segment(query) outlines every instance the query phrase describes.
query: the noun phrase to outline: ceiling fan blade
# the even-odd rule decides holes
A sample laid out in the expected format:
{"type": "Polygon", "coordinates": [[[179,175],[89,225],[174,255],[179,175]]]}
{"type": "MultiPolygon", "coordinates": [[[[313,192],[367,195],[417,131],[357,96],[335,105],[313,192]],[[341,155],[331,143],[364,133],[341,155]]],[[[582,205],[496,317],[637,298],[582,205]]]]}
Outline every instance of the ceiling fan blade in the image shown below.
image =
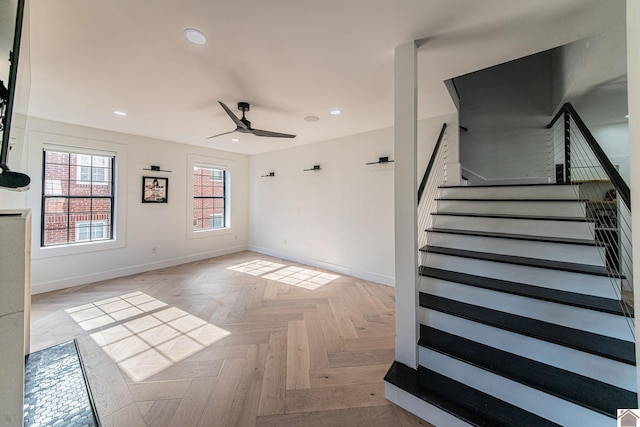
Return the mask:
{"type": "Polygon", "coordinates": [[[238,127],[238,128],[249,129],[247,125],[230,110],[223,102],[219,101],[218,101],[225,111],[238,127]]]}
{"type": "Polygon", "coordinates": [[[252,129],[251,132],[252,133],[257,136],[266,137],[288,138],[294,138],[297,136],[296,135],[281,133],[264,130],[256,129],[252,129]]]}
{"type": "Polygon", "coordinates": [[[226,132],[214,135],[206,138],[206,139],[210,139],[224,135],[236,132],[237,130],[237,129],[235,130],[226,132]]]}

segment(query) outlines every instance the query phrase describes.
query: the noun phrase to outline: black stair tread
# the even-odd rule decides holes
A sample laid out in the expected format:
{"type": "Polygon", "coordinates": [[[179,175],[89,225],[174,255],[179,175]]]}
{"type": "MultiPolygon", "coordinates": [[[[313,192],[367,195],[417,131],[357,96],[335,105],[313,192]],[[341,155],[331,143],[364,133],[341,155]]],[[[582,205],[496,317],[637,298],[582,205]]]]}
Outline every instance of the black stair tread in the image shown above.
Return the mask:
{"type": "Polygon", "coordinates": [[[395,361],[385,376],[385,381],[453,415],[474,426],[486,427],[541,426],[559,426],[557,424],[503,401],[421,366],[417,370],[395,361]]]}
{"type": "Polygon", "coordinates": [[[420,306],[502,329],[589,353],[632,365],[635,365],[635,343],[585,331],[486,308],[420,292],[419,298],[420,306]]]}
{"type": "Polygon", "coordinates": [[[509,219],[530,220],[562,221],[563,222],[595,222],[594,219],[583,217],[571,217],[551,216],[529,215],[503,214],[468,213],[439,211],[437,212],[432,212],[431,215],[450,216],[462,216],[466,217],[489,218],[509,219]]]}
{"type": "Polygon", "coordinates": [[[522,240],[553,243],[570,244],[589,246],[600,246],[595,240],[557,237],[550,237],[530,235],[493,232],[468,230],[464,230],[440,228],[432,228],[424,230],[427,232],[454,234],[484,237],[509,239],[516,240],[522,240]]]}
{"type": "Polygon", "coordinates": [[[616,417],[616,409],[634,406],[637,402],[637,394],[633,392],[584,376],[501,350],[421,324],[419,345],[446,355],[512,380],[611,417],[616,417]]]}
{"type": "Polygon", "coordinates": [[[619,300],[542,287],[463,273],[430,267],[420,266],[420,275],[433,278],[491,290],[557,303],[618,315],[633,317],[633,309],[625,303],[619,300]]]}
{"type": "Polygon", "coordinates": [[[567,262],[535,258],[490,253],[459,249],[436,246],[424,246],[419,250],[424,252],[482,260],[512,264],[522,266],[541,268],[593,275],[607,277],[611,275],[616,275],[616,273],[603,266],[567,262]]]}

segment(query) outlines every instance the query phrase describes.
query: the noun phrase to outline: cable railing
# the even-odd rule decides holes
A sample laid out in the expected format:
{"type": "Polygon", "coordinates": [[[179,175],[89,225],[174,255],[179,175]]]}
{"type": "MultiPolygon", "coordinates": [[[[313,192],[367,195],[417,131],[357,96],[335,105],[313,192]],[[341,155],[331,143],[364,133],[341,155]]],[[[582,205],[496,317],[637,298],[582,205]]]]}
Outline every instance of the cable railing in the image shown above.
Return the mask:
{"type": "Polygon", "coordinates": [[[593,237],[600,246],[603,261],[607,267],[613,289],[627,318],[633,335],[633,273],[632,262],[630,190],[626,183],[604,152],[571,104],[566,103],[555,116],[548,126],[552,131],[557,184],[575,184],[577,197],[585,202],[585,214],[593,224],[593,237]]]}
{"type": "Polygon", "coordinates": [[[418,192],[418,206],[417,219],[418,227],[417,231],[418,235],[418,250],[426,245],[428,234],[425,230],[432,228],[435,215],[431,214],[437,210],[438,188],[447,181],[446,170],[445,166],[447,162],[446,132],[447,126],[445,122],[442,127],[436,144],[433,151],[428,165],[419,187],[418,192]]]}

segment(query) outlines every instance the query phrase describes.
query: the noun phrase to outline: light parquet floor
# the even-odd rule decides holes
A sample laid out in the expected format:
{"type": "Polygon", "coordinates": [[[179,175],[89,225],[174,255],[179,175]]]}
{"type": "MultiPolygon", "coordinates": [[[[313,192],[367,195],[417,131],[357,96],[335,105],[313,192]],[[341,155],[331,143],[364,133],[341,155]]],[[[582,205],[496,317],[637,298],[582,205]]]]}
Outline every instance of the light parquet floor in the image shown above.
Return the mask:
{"type": "Polygon", "coordinates": [[[34,296],[32,300],[32,352],[77,337],[100,418],[104,427],[171,426],[426,426],[430,425],[384,399],[383,377],[394,359],[394,288],[330,273],[248,251],[174,267],[34,296]]]}

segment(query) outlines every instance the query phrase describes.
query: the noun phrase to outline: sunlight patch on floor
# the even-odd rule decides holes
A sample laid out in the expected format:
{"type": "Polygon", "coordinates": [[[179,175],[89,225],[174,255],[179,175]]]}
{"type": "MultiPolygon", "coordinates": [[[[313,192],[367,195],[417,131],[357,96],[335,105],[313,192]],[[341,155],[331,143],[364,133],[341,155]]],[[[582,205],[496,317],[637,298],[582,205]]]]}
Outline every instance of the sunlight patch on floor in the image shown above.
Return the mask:
{"type": "Polygon", "coordinates": [[[234,271],[248,274],[256,276],[260,276],[266,273],[285,267],[285,265],[277,263],[261,260],[255,260],[243,263],[227,268],[234,271]]]}
{"type": "Polygon", "coordinates": [[[91,330],[111,324],[155,310],[162,307],[167,306],[167,304],[141,292],[136,292],[87,304],[65,310],[70,316],[75,321],[85,330],[91,330]]]}
{"type": "Polygon", "coordinates": [[[262,277],[266,279],[272,280],[310,290],[314,290],[336,279],[342,277],[341,276],[302,267],[291,266],[260,260],[255,260],[230,267],[228,269],[235,271],[262,277]]]}
{"type": "Polygon", "coordinates": [[[66,310],[72,318],[86,330],[102,327],[120,321],[120,323],[91,334],[93,339],[119,366],[133,381],[140,382],[170,367],[180,361],[211,345],[230,334],[229,332],[188,313],[174,306],[170,306],[141,292],[137,292],[66,310]],[[123,321],[127,312],[132,320],[123,321]],[[88,325],[99,325],[92,328],[88,325]],[[151,307],[156,307],[152,313],[151,307]]]}
{"type": "Polygon", "coordinates": [[[314,290],[340,277],[339,275],[332,274],[305,268],[290,266],[263,276],[264,278],[269,279],[311,290],[314,290]]]}

